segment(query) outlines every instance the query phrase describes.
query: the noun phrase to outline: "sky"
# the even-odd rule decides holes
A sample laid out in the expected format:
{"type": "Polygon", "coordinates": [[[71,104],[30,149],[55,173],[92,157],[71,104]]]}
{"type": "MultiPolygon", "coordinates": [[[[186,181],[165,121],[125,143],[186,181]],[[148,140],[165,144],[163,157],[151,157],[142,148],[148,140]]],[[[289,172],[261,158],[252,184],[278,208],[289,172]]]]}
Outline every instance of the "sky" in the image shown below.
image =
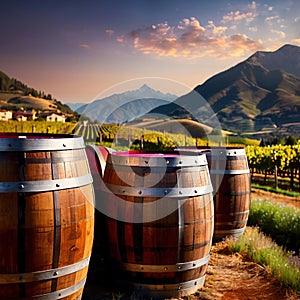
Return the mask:
{"type": "MultiPolygon", "coordinates": [[[[49,93],[55,98],[63,102],[90,102],[106,91],[113,91],[115,87],[129,81],[150,77],[161,79],[162,83],[169,80],[192,89],[216,74],[229,68],[246,59],[257,51],[273,51],[288,43],[300,46],[300,0],[260,0],[254,1],[234,0],[230,1],[222,0],[211,1],[193,0],[136,0],[132,1],[102,0],[80,1],[76,0],[52,1],[29,0],[23,1],[11,0],[1,2],[0,15],[0,70],[10,77],[16,78],[31,87],[49,93]]],[[[173,90],[168,92],[177,93],[173,90]]]]}

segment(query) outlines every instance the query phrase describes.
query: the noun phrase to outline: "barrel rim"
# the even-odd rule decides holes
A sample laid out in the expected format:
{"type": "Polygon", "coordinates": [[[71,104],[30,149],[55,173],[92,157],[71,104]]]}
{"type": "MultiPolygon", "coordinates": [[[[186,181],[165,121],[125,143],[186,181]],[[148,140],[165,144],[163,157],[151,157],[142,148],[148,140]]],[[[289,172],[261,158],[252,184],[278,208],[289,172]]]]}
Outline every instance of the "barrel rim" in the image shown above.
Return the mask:
{"type": "Polygon", "coordinates": [[[75,135],[59,134],[34,134],[30,133],[20,134],[5,134],[5,136],[0,136],[0,151],[37,151],[73,150],[78,149],[84,149],[85,147],[84,141],[82,136],[75,135]]]}
{"type": "Polygon", "coordinates": [[[202,153],[198,154],[183,154],[177,151],[173,152],[139,152],[141,153],[133,152],[111,152],[107,159],[107,164],[119,165],[126,166],[151,167],[177,167],[198,166],[202,166],[208,164],[205,154],[202,153]],[[141,154],[138,156],[130,156],[130,154],[141,154]],[[155,155],[153,156],[147,156],[147,154],[155,155]],[[121,155],[117,155],[120,153],[121,155]]]}

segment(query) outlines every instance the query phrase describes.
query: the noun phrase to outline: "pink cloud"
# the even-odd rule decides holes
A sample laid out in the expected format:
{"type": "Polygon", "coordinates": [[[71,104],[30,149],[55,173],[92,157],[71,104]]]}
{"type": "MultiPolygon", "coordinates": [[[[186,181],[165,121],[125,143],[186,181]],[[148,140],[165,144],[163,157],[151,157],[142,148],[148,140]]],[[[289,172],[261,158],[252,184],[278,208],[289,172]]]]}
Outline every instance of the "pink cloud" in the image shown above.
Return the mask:
{"type": "Polygon", "coordinates": [[[164,56],[192,58],[197,58],[209,55],[221,59],[250,53],[261,48],[262,44],[260,40],[256,41],[251,39],[245,35],[230,35],[226,34],[228,28],[225,26],[216,26],[213,21],[209,21],[206,26],[201,25],[199,21],[194,17],[184,19],[176,26],[172,26],[165,22],[134,30],[127,35],[118,38],[118,41],[124,43],[126,42],[130,44],[136,49],[147,55],[151,54],[160,56],[164,56]]]}
{"type": "Polygon", "coordinates": [[[249,12],[243,13],[239,11],[234,11],[236,12],[231,11],[231,12],[224,16],[223,17],[221,22],[223,23],[232,22],[239,22],[243,20],[244,20],[248,23],[252,22],[256,16],[257,15],[253,12],[249,12]]]}
{"type": "Polygon", "coordinates": [[[108,36],[113,36],[114,34],[114,30],[110,29],[108,29],[106,30],[105,31],[108,36]]]}
{"type": "Polygon", "coordinates": [[[90,45],[86,44],[80,44],[80,48],[89,49],[91,49],[90,45]]]}

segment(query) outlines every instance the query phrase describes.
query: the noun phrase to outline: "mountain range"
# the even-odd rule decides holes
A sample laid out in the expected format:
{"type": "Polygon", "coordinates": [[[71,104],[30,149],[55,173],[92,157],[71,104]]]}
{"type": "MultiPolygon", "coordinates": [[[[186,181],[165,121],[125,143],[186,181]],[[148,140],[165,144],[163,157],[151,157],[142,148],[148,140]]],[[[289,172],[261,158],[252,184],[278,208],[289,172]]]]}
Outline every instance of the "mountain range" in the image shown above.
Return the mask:
{"type": "Polygon", "coordinates": [[[88,104],[86,104],[76,109],[77,114],[83,114],[92,120],[96,120],[101,123],[123,123],[145,114],[152,109],[168,103],[178,98],[177,96],[169,93],[163,93],[148,86],[145,84],[136,90],[125,91],[127,92],[112,95],[101,99],[96,100],[88,104]]]}
{"type": "Polygon", "coordinates": [[[218,121],[223,130],[241,133],[249,132],[274,131],[279,131],[283,128],[293,130],[297,127],[300,134],[300,47],[287,44],[275,51],[258,51],[245,60],[230,68],[211,77],[202,84],[197,86],[189,93],[179,97],[172,94],[166,94],[153,89],[145,84],[138,89],[112,95],[78,107],[64,104],[48,95],[27,86],[21,82],[0,72],[0,108],[9,109],[16,109],[20,107],[40,109],[58,109],[72,114],[71,106],[79,114],[84,114],[92,120],[96,120],[101,123],[120,123],[127,122],[146,115],[159,119],[167,118],[195,120],[213,128],[218,128],[218,121]]]}
{"type": "Polygon", "coordinates": [[[233,67],[210,78],[202,84],[195,87],[192,92],[177,99],[172,103],[154,109],[151,113],[156,113],[165,114],[171,117],[180,118],[196,119],[209,125],[213,125],[203,109],[202,105],[197,105],[197,98],[193,96],[196,92],[204,98],[212,109],[221,124],[223,129],[238,132],[252,132],[283,127],[289,124],[295,124],[300,122],[300,47],[292,45],[285,45],[274,52],[260,51],[255,53],[247,59],[233,67]]]}

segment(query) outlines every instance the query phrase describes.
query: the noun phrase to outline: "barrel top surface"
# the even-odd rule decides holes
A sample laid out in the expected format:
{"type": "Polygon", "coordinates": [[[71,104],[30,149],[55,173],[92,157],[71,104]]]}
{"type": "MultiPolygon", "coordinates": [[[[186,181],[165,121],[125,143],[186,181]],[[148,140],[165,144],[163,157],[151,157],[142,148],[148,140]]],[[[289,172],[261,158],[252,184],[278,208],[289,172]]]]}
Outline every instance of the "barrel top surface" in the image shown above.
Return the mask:
{"type": "Polygon", "coordinates": [[[176,157],[180,156],[178,154],[164,153],[147,153],[129,152],[123,151],[125,152],[119,151],[121,152],[116,152],[112,153],[112,155],[119,156],[137,157],[162,157],[167,158],[172,157],[176,157]]]}
{"type": "Polygon", "coordinates": [[[0,133],[0,151],[43,151],[81,149],[85,148],[84,141],[81,136],[61,134],[40,134],[20,133],[22,134],[14,133],[0,133]]]}
{"type": "Polygon", "coordinates": [[[110,157],[107,162],[117,165],[142,166],[140,167],[147,166],[159,166],[180,167],[206,165],[207,165],[207,160],[205,155],[182,155],[179,153],[173,152],[175,153],[160,153],[152,152],[124,151],[115,152],[111,153],[110,157]]]}

